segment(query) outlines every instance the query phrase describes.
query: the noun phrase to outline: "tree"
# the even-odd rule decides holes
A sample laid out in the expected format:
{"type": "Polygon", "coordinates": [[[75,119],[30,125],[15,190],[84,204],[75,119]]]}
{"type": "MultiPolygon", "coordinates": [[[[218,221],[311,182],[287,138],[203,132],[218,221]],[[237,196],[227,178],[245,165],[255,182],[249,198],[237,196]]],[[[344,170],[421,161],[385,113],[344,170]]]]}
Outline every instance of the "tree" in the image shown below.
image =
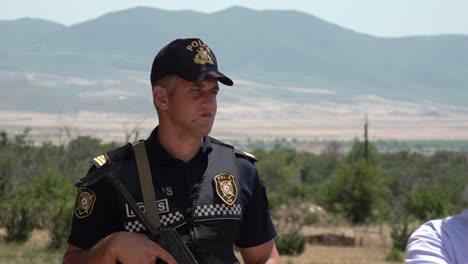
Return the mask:
{"type": "Polygon", "coordinates": [[[261,176],[265,181],[267,183],[270,190],[284,192],[285,190],[285,182],[289,185],[298,185],[301,179],[300,178],[299,169],[297,163],[296,151],[292,149],[287,149],[278,147],[267,153],[264,151],[256,151],[255,154],[258,158],[257,168],[261,176]]]}
{"type": "Polygon", "coordinates": [[[452,214],[454,207],[450,200],[450,193],[451,191],[444,188],[437,186],[433,185],[431,186],[427,186],[415,191],[411,192],[407,197],[403,204],[404,204],[405,209],[418,219],[422,221],[426,221],[432,219],[446,216],[452,214]]]}
{"type": "Polygon", "coordinates": [[[325,199],[324,206],[333,212],[341,213],[353,223],[362,223],[370,219],[374,216],[374,210],[379,209],[376,207],[382,200],[386,191],[386,187],[378,178],[379,173],[376,167],[368,165],[364,159],[351,163],[344,163],[338,168],[336,173],[325,185],[323,198],[325,199]]]}
{"type": "Polygon", "coordinates": [[[334,212],[343,214],[346,217],[353,223],[362,223],[368,220],[372,220],[388,213],[389,207],[383,200],[388,194],[387,182],[381,176],[382,174],[381,169],[378,165],[378,153],[375,147],[371,144],[368,145],[368,160],[365,160],[364,153],[364,149],[365,145],[359,141],[355,141],[350,151],[343,162],[337,168],[334,175],[324,183],[321,188],[322,192],[320,201],[324,207],[334,212]]]}
{"type": "MultiPolygon", "coordinates": [[[[359,141],[360,140],[355,140],[350,151],[346,157],[346,161],[350,163],[356,162],[360,160],[365,158],[365,144],[359,141]]],[[[377,149],[372,143],[368,144],[368,163],[372,165],[376,165],[379,162],[378,157],[378,153],[377,149]]]]}

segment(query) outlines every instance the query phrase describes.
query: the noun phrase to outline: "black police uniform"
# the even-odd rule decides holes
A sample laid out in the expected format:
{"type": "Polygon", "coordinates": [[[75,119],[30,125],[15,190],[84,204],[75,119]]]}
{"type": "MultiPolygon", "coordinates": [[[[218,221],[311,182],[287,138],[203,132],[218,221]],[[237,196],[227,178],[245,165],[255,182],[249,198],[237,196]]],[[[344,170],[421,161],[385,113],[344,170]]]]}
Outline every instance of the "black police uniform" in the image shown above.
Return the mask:
{"type": "MultiPolygon", "coordinates": [[[[252,157],[210,137],[206,137],[202,146],[193,159],[186,163],[170,156],[157,141],[157,127],[146,141],[146,147],[154,184],[161,225],[165,227],[174,227],[182,236],[199,263],[237,263],[238,261],[233,253],[233,245],[240,247],[250,247],[259,245],[272,239],[277,235],[269,215],[269,206],[263,182],[259,178],[252,157]]],[[[124,231],[146,233],[145,229],[127,203],[121,199],[105,177],[85,188],[78,188],[71,233],[68,240],[69,244],[82,248],[89,248],[108,235],[117,231],[124,231]]],[[[127,145],[97,157],[92,161],[94,165],[88,173],[99,174],[99,167],[108,162],[116,164],[114,172],[125,185],[143,211],[144,207],[131,144],[127,145]]]]}

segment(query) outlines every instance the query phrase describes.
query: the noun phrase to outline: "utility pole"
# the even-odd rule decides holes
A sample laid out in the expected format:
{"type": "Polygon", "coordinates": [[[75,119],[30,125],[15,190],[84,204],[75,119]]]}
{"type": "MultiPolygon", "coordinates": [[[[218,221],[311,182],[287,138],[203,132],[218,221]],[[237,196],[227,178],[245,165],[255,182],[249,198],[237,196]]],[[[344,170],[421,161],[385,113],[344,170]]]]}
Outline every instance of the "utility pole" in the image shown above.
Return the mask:
{"type": "Polygon", "coordinates": [[[368,121],[367,112],[365,115],[364,136],[365,139],[364,144],[364,157],[366,161],[367,164],[368,162],[368,121]]]}

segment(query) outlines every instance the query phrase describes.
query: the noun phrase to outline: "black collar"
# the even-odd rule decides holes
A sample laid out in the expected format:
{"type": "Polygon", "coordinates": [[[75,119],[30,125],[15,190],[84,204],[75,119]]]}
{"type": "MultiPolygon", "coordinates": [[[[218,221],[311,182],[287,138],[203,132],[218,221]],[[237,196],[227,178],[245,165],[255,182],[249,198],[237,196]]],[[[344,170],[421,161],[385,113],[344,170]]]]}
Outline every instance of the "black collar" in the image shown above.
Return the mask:
{"type": "MultiPolygon", "coordinates": [[[[168,153],[160,143],[158,139],[158,130],[159,126],[157,126],[151,133],[149,137],[147,138],[146,143],[148,155],[151,162],[178,162],[176,163],[184,162],[173,157],[168,153]]],[[[209,136],[205,136],[203,143],[200,148],[196,155],[189,161],[186,163],[188,164],[199,161],[207,156],[212,150],[212,144],[209,136]]]]}

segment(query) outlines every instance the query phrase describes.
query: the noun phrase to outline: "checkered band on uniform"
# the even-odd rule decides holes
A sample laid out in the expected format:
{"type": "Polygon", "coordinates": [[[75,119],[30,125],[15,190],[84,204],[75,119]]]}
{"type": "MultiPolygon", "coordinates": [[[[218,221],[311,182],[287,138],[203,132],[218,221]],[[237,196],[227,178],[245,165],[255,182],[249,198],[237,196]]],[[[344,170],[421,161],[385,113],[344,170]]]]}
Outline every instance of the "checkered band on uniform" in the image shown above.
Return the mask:
{"type": "Polygon", "coordinates": [[[125,226],[125,230],[129,232],[139,232],[145,230],[147,230],[146,229],[142,223],[140,221],[136,220],[134,221],[127,222],[123,225],[125,226]]]}
{"type": "MultiPolygon", "coordinates": [[[[172,213],[161,215],[160,216],[160,222],[162,226],[167,226],[175,223],[185,218],[183,216],[180,212],[175,212],[174,214],[172,213]]],[[[126,231],[133,232],[138,232],[146,230],[145,226],[138,220],[134,220],[136,221],[131,221],[127,222],[124,224],[125,228],[126,231]]]]}
{"type": "Polygon", "coordinates": [[[216,204],[214,205],[210,204],[212,205],[207,205],[197,206],[195,210],[195,216],[201,217],[206,216],[238,216],[242,215],[242,209],[240,204],[236,204],[232,206],[230,206],[223,204],[216,204]]]}
{"type": "Polygon", "coordinates": [[[161,215],[160,218],[161,225],[166,226],[173,224],[183,219],[184,219],[184,217],[181,213],[177,211],[178,212],[161,215]]]}

